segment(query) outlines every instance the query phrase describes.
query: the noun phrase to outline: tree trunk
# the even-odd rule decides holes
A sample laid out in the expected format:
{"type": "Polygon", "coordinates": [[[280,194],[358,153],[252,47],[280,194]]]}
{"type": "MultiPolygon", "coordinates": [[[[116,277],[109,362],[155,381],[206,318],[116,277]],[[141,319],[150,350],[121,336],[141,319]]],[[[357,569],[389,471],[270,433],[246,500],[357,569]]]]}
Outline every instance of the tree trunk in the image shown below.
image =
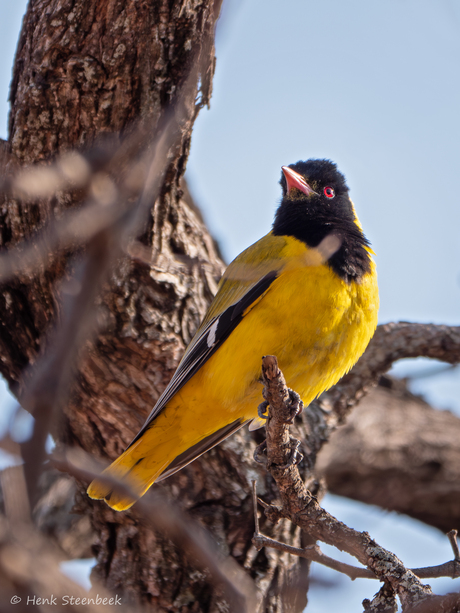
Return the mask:
{"type": "MultiPolygon", "coordinates": [[[[172,0],[30,0],[19,42],[11,90],[11,110],[6,173],[39,161],[46,162],[70,148],[91,145],[100,134],[128,134],[138,120],[148,118],[152,125],[158,126],[167,107],[175,104],[178,90],[186,83],[185,112],[180,147],[170,161],[164,184],[139,241],[144,245],[143,258],[125,255],[118,263],[101,299],[104,325],[81,359],[70,399],[66,407],[64,426],[53,432],[62,444],[81,448],[107,462],[123,451],[143,422],[171,376],[178,361],[206,309],[223,268],[216,249],[199,215],[185,200],[181,183],[189,151],[192,127],[198,110],[209,102],[214,65],[214,31],[221,0],[186,1],[172,0]]],[[[213,533],[223,551],[233,556],[256,581],[264,611],[281,611],[280,595],[291,586],[291,611],[301,611],[305,605],[305,584],[294,579],[305,570],[305,561],[289,562],[286,554],[257,552],[250,543],[253,527],[250,481],[258,471],[252,460],[253,439],[243,431],[159,486],[176,503],[186,509],[213,533]]],[[[97,534],[95,578],[127,602],[146,604],[159,611],[224,611],[221,590],[165,537],[147,527],[135,512],[118,513],[86,497],[84,486],[79,486],[77,509],[88,516],[97,534]]],[[[30,375],[29,367],[50,350],[49,334],[60,318],[62,300],[58,281],[70,275],[74,265],[68,254],[34,276],[24,274],[3,284],[0,295],[0,370],[16,395],[23,398],[30,375]]],[[[31,237],[52,220],[81,204],[82,194],[75,191],[35,202],[6,199],[1,214],[1,247],[6,249],[31,237]]],[[[299,540],[298,532],[281,521],[277,527],[264,529],[273,536],[294,544],[299,540]]],[[[268,477],[260,471],[259,489],[269,501],[276,495],[268,477]]]]}

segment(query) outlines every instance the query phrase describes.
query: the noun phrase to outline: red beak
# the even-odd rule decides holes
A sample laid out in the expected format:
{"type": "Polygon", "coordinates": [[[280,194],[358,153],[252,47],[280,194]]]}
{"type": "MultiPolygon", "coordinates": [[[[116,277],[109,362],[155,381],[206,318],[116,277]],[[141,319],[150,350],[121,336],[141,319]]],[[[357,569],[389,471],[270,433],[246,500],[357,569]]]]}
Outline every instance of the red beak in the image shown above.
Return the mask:
{"type": "Polygon", "coordinates": [[[296,188],[308,196],[308,195],[317,193],[308,185],[303,177],[290,168],[286,166],[282,166],[282,170],[286,179],[288,195],[292,188],[296,188]]]}

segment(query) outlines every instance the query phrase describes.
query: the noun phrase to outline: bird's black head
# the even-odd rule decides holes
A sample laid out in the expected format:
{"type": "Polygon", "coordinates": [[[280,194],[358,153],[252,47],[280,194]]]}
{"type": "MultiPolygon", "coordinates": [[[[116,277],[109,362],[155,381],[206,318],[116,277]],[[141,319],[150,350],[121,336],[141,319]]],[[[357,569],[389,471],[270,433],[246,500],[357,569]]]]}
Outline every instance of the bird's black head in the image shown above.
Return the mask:
{"type": "Polygon", "coordinates": [[[357,281],[366,273],[370,271],[370,256],[365,247],[369,244],[357,222],[352,203],[348,194],[349,190],[344,177],[332,161],[311,159],[304,162],[300,161],[284,168],[280,182],[283,190],[282,201],[276,213],[273,228],[273,234],[292,236],[302,241],[310,247],[317,247],[328,235],[337,237],[337,249],[327,260],[328,265],[346,282],[357,281]]]}

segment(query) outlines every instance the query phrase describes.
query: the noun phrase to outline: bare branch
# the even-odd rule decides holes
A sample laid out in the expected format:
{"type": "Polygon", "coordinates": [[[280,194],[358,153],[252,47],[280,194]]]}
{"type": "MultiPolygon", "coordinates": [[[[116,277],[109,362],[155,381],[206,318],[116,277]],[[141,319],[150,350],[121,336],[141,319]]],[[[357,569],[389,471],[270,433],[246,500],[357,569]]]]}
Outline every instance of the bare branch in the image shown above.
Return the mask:
{"type": "Polygon", "coordinates": [[[364,354],[352,370],[333,388],[321,396],[321,404],[324,409],[333,412],[340,424],[344,419],[350,410],[377,381],[396,361],[405,358],[426,357],[443,361],[452,364],[460,364],[460,327],[429,324],[423,324],[400,322],[380,325],[364,354]]]}
{"type": "MultiPolygon", "coordinates": [[[[34,236],[15,245],[0,255],[0,281],[6,281],[15,276],[31,275],[51,264],[64,250],[83,246],[103,230],[115,227],[125,215],[138,209],[144,212],[133,224],[138,227],[144,218],[146,206],[150,207],[155,199],[152,180],[158,181],[156,175],[158,168],[152,164],[157,150],[163,167],[160,173],[161,181],[169,160],[168,150],[178,145],[171,138],[173,133],[179,139],[177,131],[180,118],[169,111],[165,116],[164,131],[155,136],[153,126],[143,121],[120,143],[118,139],[106,137],[85,153],[65,152],[51,165],[39,164],[19,171],[17,175],[4,180],[4,188],[8,187],[14,197],[33,199],[53,196],[60,189],[84,189],[91,195],[78,210],[67,211],[58,219],[52,220],[34,236]],[[132,205],[132,198],[137,198],[137,204],[132,205]]],[[[127,232],[128,236],[134,240],[134,236],[127,232]]]]}
{"type": "MultiPolygon", "coordinates": [[[[358,578],[377,579],[378,577],[371,570],[350,565],[334,559],[322,553],[320,549],[317,545],[303,549],[294,547],[275,540],[260,533],[256,527],[253,539],[254,544],[259,550],[263,547],[268,547],[294,555],[318,563],[348,576],[353,580],[358,578]]],[[[454,579],[460,577],[460,565],[457,560],[453,560],[446,563],[434,566],[409,569],[420,579],[447,577],[454,579]]]]}
{"type": "Polygon", "coordinates": [[[413,605],[426,599],[432,595],[431,587],[422,584],[416,575],[405,567],[395,555],[379,546],[366,532],[360,533],[348,527],[325,511],[305,488],[295,463],[292,462],[292,445],[289,438],[288,427],[290,422],[289,413],[292,409],[292,401],[283,376],[279,370],[275,356],[264,356],[262,363],[264,386],[264,397],[269,403],[269,415],[267,425],[267,467],[275,480],[281,495],[282,507],[278,512],[303,529],[309,536],[335,546],[355,557],[381,580],[385,581],[400,598],[404,612],[413,605]],[[282,441],[281,445],[276,449],[272,449],[272,441],[282,441]]]}
{"type": "Polygon", "coordinates": [[[460,551],[457,539],[457,534],[458,534],[457,530],[453,529],[454,530],[449,531],[447,535],[451,544],[455,559],[456,562],[460,563],[460,551]]]}
{"type": "MultiPolygon", "coordinates": [[[[263,547],[269,547],[300,557],[313,561],[347,575],[353,580],[357,578],[362,578],[377,579],[375,573],[365,568],[361,568],[340,562],[323,554],[317,545],[301,549],[275,540],[260,533],[259,526],[259,520],[257,510],[257,503],[261,504],[265,510],[271,507],[256,497],[256,481],[252,480],[252,489],[254,512],[255,530],[252,542],[259,551],[263,547]]],[[[458,544],[456,538],[457,534],[457,530],[453,530],[447,535],[451,543],[456,557],[454,560],[440,565],[430,567],[410,569],[418,578],[434,578],[445,577],[456,578],[460,576],[460,564],[458,558],[458,544]]]]}
{"type": "Polygon", "coordinates": [[[23,405],[34,415],[35,421],[32,437],[20,446],[25,463],[25,473],[31,505],[35,503],[38,481],[45,457],[45,444],[52,420],[60,421],[60,410],[68,395],[77,355],[83,343],[88,337],[94,327],[97,311],[94,307],[95,300],[106,277],[111,251],[109,236],[103,232],[89,246],[88,251],[74,278],[80,290],[76,296],[68,297],[68,304],[63,307],[64,314],[62,322],[56,332],[48,354],[37,366],[27,390],[21,401],[23,405]]]}

